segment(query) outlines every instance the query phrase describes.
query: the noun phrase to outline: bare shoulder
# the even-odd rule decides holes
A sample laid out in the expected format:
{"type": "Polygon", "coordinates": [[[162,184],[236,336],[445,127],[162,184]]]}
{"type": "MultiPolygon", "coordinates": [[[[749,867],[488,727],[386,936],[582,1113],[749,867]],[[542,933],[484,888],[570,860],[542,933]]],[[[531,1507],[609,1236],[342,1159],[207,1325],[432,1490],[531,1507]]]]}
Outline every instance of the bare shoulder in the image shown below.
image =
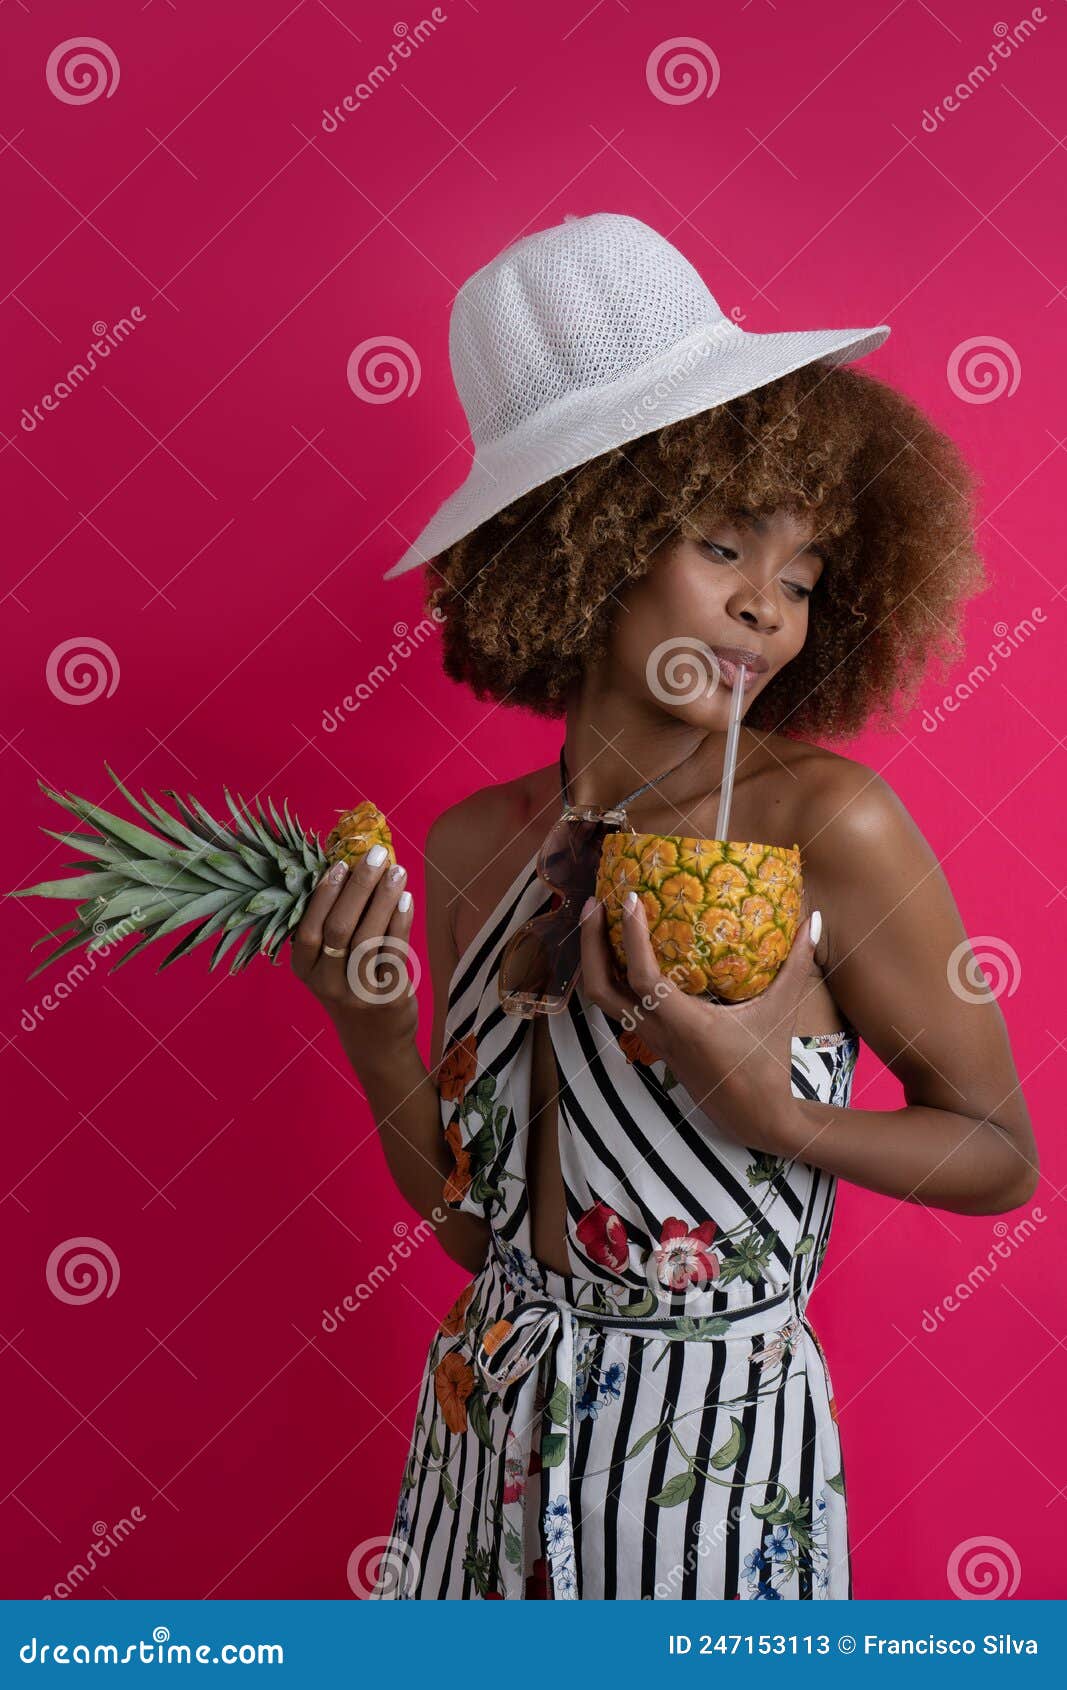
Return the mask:
{"type": "MultiPolygon", "coordinates": [[[[902,955],[908,945],[900,930],[905,922],[922,928],[930,941],[936,934],[941,951],[947,956],[963,932],[957,906],[937,855],[890,781],[863,762],[802,741],[785,742],[776,735],[766,749],[768,757],[781,763],[768,777],[778,809],[774,837],[799,845],[804,869],[804,908],[820,908],[828,923],[815,955],[823,969],[847,953],[870,957],[870,933],[877,929],[886,939],[893,935],[902,955]]],[[[840,1008],[850,1012],[844,997],[848,985],[839,966],[834,974],[833,991],[840,1008]]]]}
{"type": "Polygon", "coordinates": [[[427,883],[435,882],[444,905],[452,905],[496,859],[503,844],[529,825],[535,808],[535,791],[541,770],[480,788],[440,812],[428,830],[425,849],[427,883]]]}
{"type": "Polygon", "coordinates": [[[428,830],[426,845],[427,860],[432,858],[437,867],[448,872],[465,869],[473,873],[492,851],[494,841],[513,825],[516,817],[523,810],[526,789],[531,777],[521,776],[508,781],[482,787],[441,811],[428,830]]]}
{"type": "Polygon", "coordinates": [[[883,776],[860,761],[807,742],[768,736],[767,752],[780,764],[779,791],[789,795],[786,805],[793,836],[810,861],[820,859],[827,863],[857,847],[894,846],[907,838],[917,845],[922,836],[900,796],[883,776]]]}

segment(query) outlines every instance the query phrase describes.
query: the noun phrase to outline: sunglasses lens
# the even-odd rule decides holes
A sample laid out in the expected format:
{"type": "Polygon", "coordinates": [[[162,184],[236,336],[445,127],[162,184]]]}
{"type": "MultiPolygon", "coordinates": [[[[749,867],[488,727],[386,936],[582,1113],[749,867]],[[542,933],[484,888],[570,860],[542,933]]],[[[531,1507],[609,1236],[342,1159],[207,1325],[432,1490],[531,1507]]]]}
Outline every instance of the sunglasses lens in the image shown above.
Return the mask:
{"type": "Polygon", "coordinates": [[[500,965],[499,992],[504,1005],[518,1010],[562,1007],[577,974],[580,958],[580,932],[570,912],[561,910],[533,918],[527,928],[520,930],[506,948],[500,965]]]}
{"type": "Polygon", "coordinates": [[[609,830],[603,819],[579,819],[563,817],[555,824],[545,841],[538,859],[538,874],[545,882],[572,899],[578,897],[584,900],[594,889],[604,835],[609,830]]]}
{"type": "Polygon", "coordinates": [[[506,1011],[523,1015],[560,1011],[567,1002],[579,972],[581,955],[580,906],[595,890],[604,834],[626,826],[625,811],[572,807],[554,823],[538,854],[537,876],[559,896],[556,908],[534,917],[514,934],[502,954],[499,976],[499,996],[506,1011]]]}

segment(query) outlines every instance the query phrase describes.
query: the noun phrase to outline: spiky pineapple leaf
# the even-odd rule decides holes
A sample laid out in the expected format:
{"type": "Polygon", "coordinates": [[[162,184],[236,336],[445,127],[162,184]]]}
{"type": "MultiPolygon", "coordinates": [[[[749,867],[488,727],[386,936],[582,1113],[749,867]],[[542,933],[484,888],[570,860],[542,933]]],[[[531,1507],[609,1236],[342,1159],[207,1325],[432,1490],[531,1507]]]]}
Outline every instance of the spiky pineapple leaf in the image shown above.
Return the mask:
{"type": "Polygon", "coordinates": [[[106,762],[107,775],[132,809],[156,831],[151,832],[72,793],[60,793],[39,779],[39,788],[90,832],[41,830],[78,854],[63,866],[75,873],[10,892],[8,896],[45,896],[76,901],[73,919],[36,940],[36,944],[59,942],[28,978],[82,947],[89,955],[136,934],[138,938],[110,966],[117,969],[156,939],[187,929],[158,966],[160,970],[211,938],[216,938],[210,965],[213,970],[231,950],[230,972],[237,973],[258,951],[276,961],[286,939],[299,922],[328,859],[317,836],[303,829],[284,800],[280,812],[269,795],[250,804],[223,788],[234,825],[228,826],[209,814],[193,795],[185,799],[173,789],[163,789],[178,812],[174,815],[145,790],[139,800],[106,762]]]}
{"type": "Polygon", "coordinates": [[[157,836],[108,812],[101,810],[97,805],[69,794],[67,800],[46,786],[42,786],[45,792],[103,835],[109,836],[133,847],[137,853],[165,859],[171,855],[172,849],[171,845],[157,836]]]}

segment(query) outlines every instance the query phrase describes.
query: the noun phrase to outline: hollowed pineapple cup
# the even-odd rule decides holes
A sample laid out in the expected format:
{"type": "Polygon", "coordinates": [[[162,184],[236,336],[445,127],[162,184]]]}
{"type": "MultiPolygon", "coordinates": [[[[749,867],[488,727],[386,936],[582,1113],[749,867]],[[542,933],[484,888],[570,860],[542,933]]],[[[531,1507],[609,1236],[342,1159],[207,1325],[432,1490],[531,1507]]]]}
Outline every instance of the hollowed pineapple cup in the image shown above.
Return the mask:
{"type": "Polygon", "coordinates": [[[653,949],[662,972],[687,994],[712,996],[727,1002],[742,1002],[757,996],[769,986],[790,951],[800,918],[802,879],[799,847],[611,831],[604,836],[595,895],[606,907],[609,937],[620,980],[625,978],[622,899],[635,889],[645,909],[653,949]]]}

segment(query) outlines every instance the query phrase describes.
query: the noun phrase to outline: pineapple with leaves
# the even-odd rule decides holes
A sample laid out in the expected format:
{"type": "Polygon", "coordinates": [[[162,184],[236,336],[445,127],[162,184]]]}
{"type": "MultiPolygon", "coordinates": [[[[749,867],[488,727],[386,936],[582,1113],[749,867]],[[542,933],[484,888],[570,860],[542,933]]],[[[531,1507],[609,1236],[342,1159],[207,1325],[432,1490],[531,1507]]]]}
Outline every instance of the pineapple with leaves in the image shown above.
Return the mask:
{"type": "Polygon", "coordinates": [[[232,828],[215,819],[191,796],[186,803],[173,789],[163,789],[179,811],[176,817],[144,792],[142,805],[107,764],[107,773],[132,807],[156,830],[151,832],[69,792],[64,796],[39,781],[42,790],[91,832],[42,831],[81,855],[62,866],[79,872],[6,894],[79,900],[72,920],[35,941],[62,940],[27,978],[31,979],[63,956],[84,946],[88,954],[136,931],[141,937],[113,963],[111,973],[152,942],[195,923],[158,966],[160,970],[217,935],[209,968],[213,970],[236,944],[228,972],[235,974],[260,953],[277,963],[282,946],[299,923],[310,896],[325,870],[341,858],[351,866],[376,843],[384,845],[391,863],[397,861],[386,817],[368,801],[342,813],[323,845],[291,817],[286,803],[280,817],[271,798],[253,808],[223,789],[234,823],[232,828]]]}

